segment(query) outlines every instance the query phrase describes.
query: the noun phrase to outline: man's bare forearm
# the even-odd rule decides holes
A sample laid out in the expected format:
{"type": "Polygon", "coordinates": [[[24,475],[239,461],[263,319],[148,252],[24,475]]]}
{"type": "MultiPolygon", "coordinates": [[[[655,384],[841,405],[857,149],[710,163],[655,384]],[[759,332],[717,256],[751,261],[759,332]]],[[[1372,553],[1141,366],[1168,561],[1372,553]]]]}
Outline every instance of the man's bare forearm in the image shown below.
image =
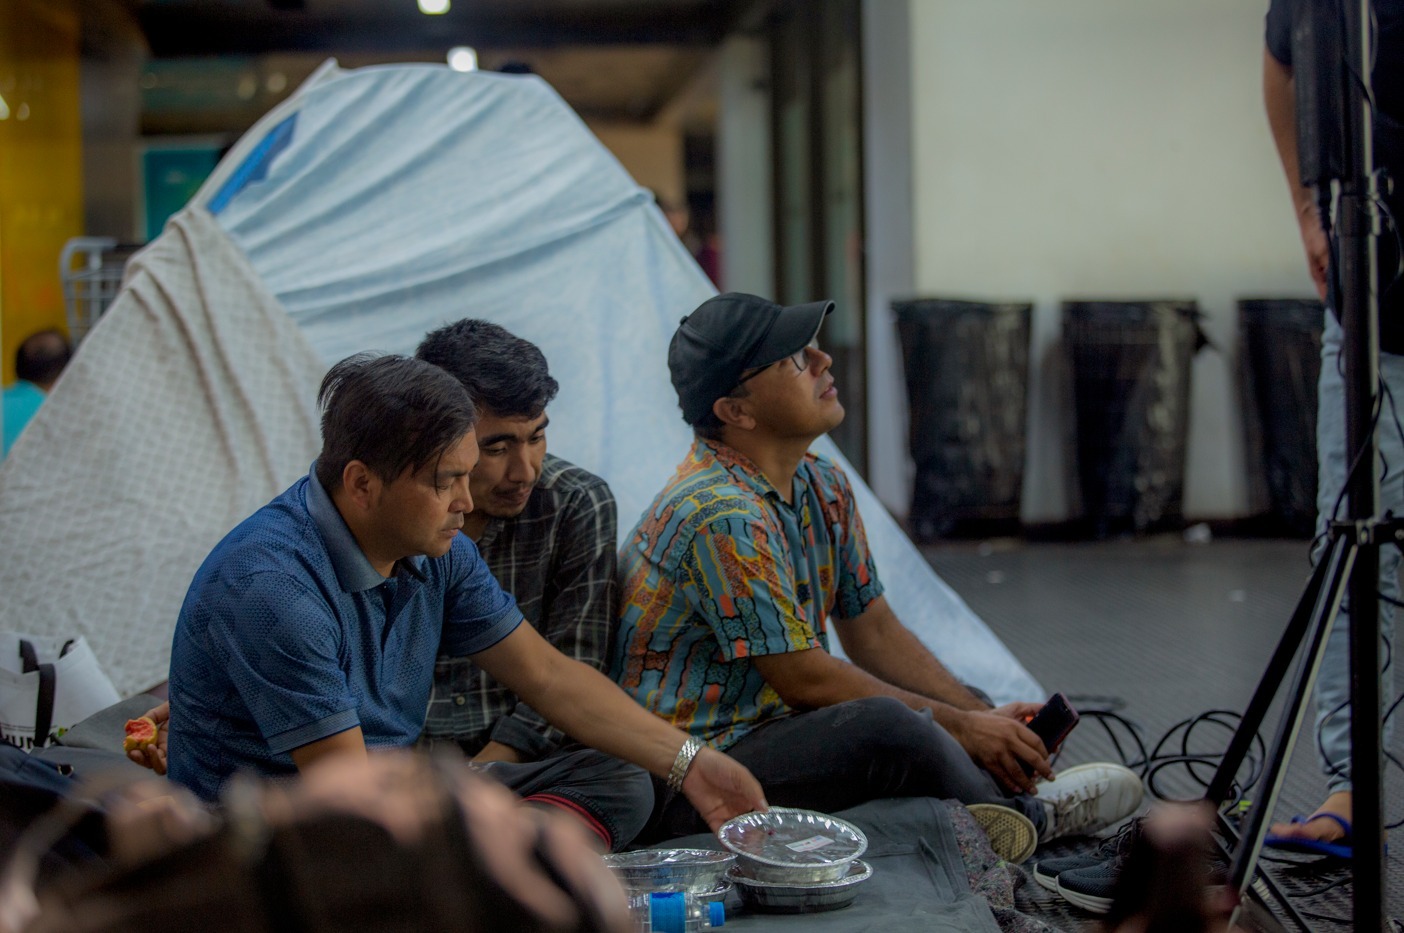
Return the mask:
{"type": "Polygon", "coordinates": [[[1264,103],[1270,129],[1293,203],[1299,214],[1314,206],[1314,190],[1300,183],[1299,159],[1296,130],[1295,93],[1292,70],[1264,50],[1263,77],[1264,103]]]}
{"type": "Polygon", "coordinates": [[[1327,278],[1330,261],[1330,248],[1322,225],[1323,211],[1317,204],[1317,191],[1301,183],[1296,128],[1295,90],[1292,70],[1265,50],[1263,80],[1265,106],[1271,131],[1291,196],[1310,274],[1319,295],[1324,301],[1327,297],[1327,278]]]}
{"type": "Polygon", "coordinates": [[[845,650],[856,665],[882,681],[940,703],[965,711],[988,710],[989,706],[978,699],[943,665],[927,647],[898,620],[883,598],[874,602],[856,619],[836,622],[835,626],[845,650]]]}
{"type": "Polygon", "coordinates": [[[752,663],[785,703],[798,709],[817,709],[855,700],[883,696],[895,698],[914,710],[929,709],[934,720],[952,733],[959,731],[965,715],[964,710],[937,698],[896,685],[853,663],[835,657],[818,648],[805,651],[752,657],[752,663]]]}
{"type": "Polygon", "coordinates": [[[502,683],[550,723],[580,743],[641,766],[656,776],[667,776],[687,736],[639,705],[612,681],[584,663],[568,658],[547,644],[535,630],[525,624],[495,646],[473,657],[475,662],[492,677],[502,683]]]}

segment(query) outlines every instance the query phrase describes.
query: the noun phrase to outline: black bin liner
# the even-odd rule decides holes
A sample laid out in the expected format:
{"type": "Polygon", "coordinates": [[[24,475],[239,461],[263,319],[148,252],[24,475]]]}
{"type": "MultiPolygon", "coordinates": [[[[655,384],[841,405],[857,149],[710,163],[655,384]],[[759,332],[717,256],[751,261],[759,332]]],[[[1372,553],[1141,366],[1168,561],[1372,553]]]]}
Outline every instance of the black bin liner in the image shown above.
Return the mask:
{"type": "Polygon", "coordinates": [[[1320,373],[1324,308],[1318,299],[1243,299],[1238,302],[1240,337],[1239,357],[1245,432],[1249,505],[1254,524],[1265,533],[1310,537],[1315,529],[1318,464],[1316,451],[1317,385],[1320,373]]]}
{"type": "Polygon", "coordinates": [[[1192,300],[1152,301],[1068,301],[1063,304],[1063,338],[1072,384],[1074,441],[1070,446],[1082,513],[1095,536],[1156,530],[1181,524],[1192,357],[1206,341],[1199,327],[1197,303],[1192,300]]]}
{"type": "Polygon", "coordinates": [[[902,348],[910,409],[909,441],[916,472],[908,525],[916,540],[929,541],[942,537],[1018,533],[1024,467],[1031,314],[1030,303],[989,303],[944,299],[893,301],[902,348]]]}

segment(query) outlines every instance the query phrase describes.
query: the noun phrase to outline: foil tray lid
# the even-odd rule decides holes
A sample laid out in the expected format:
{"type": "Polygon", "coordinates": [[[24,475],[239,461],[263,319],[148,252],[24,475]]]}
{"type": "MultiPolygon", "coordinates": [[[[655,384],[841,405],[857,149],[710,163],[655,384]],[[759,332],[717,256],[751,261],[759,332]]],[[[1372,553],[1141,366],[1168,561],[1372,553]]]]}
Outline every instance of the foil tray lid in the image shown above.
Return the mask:
{"type": "Polygon", "coordinates": [[[748,813],[726,822],[717,833],[721,843],[733,852],[763,864],[778,867],[804,868],[849,863],[866,851],[868,843],[864,833],[851,823],[814,811],[773,806],[769,811],[748,813]]]}
{"type": "Polygon", "coordinates": [[[860,859],[854,859],[848,870],[841,878],[825,881],[803,881],[792,883],[766,881],[749,878],[732,870],[728,875],[728,880],[736,886],[753,890],[761,890],[774,893],[786,893],[791,892],[821,894],[852,887],[868,880],[874,872],[870,864],[860,859]]]}
{"type": "Polygon", "coordinates": [[[643,849],[628,852],[608,854],[603,857],[607,866],[617,869],[636,868],[650,868],[667,865],[690,866],[723,866],[735,859],[733,854],[713,850],[693,849],[643,849]]]}

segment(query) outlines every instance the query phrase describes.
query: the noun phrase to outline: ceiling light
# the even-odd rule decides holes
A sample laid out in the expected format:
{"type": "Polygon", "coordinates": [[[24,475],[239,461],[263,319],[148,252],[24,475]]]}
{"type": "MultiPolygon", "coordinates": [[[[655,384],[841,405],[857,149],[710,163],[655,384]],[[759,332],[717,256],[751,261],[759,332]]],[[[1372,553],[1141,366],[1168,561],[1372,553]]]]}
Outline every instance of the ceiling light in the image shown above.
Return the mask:
{"type": "Polygon", "coordinates": [[[447,54],[447,63],[451,69],[461,72],[470,72],[478,69],[478,59],[475,49],[465,46],[450,48],[447,54]]]}
{"type": "Polygon", "coordinates": [[[428,15],[436,15],[446,13],[450,7],[450,0],[418,0],[418,6],[421,13],[428,15]]]}

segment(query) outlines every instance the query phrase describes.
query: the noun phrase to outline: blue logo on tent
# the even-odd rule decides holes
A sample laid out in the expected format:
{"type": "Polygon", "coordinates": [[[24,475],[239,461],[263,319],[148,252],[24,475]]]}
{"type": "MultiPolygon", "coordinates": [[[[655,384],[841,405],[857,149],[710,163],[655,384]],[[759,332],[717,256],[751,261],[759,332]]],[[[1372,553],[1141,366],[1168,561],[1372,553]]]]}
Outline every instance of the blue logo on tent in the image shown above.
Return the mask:
{"type": "Polygon", "coordinates": [[[217,215],[232,201],[234,197],[250,184],[265,178],[270,164],[290,143],[293,137],[297,115],[294,114],[280,123],[259,143],[255,149],[236,170],[232,176],[210,201],[207,207],[211,214],[217,215]]]}

